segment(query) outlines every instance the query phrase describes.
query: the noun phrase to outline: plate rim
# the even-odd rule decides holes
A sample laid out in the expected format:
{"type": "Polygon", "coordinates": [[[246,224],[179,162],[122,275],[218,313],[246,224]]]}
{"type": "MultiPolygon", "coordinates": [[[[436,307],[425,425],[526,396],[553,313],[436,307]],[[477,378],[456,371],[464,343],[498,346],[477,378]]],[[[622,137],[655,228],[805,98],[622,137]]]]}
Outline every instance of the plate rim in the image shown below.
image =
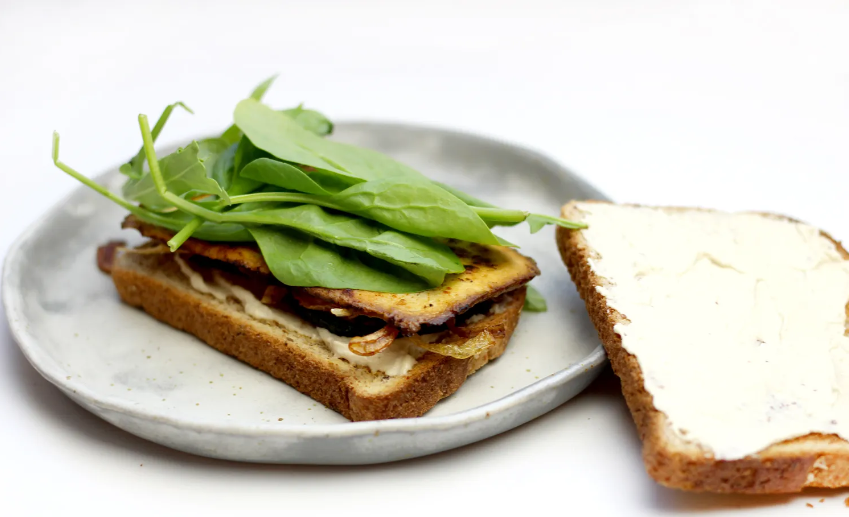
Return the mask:
{"type": "MultiPolygon", "coordinates": [[[[490,402],[448,415],[353,422],[309,424],[271,423],[244,424],[237,421],[231,423],[199,422],[172,416],[162,415],[119,397],[102,395],[83,384],[78,385],[67,379],[59,364],[42,351],[37,339],[31,335],[21,319],[12,317],[19,314],[24,293],[12,291],[12,267],[22,263],[20,255],[23,247],[53,214],[72,197],[87,187],[79,184],[34,221],[13,241],[4,258],[2,277],[2,303],[11,334],[26,359],[40,375],[67,394],[80,399],[95,407],[142,420],[150,420],[184,430],[212,432],[224,435],[247,437],[290,436],[301,438],[328,438],[365,436],[386,433],[436,431],[485,420],[549,391],[569,383],[583,374],[606,365],[607,358],[601,342],[589,353],[572,365],[490,402]]],[[[541,163],[561,176],[566,176],[589,190],[597,191],[599,199],[609,199],[594,186],[541,152],[506,141],[470,132],[427,125],[371,120],[350,120],[337,123],[337,128],[356,127],[402,128],[407,130],[435,132],[507,147],[511,151],[541,163]]],[[[92,178],[99,183],[116,172],[118,167],[112,167],[92,178]]]]}

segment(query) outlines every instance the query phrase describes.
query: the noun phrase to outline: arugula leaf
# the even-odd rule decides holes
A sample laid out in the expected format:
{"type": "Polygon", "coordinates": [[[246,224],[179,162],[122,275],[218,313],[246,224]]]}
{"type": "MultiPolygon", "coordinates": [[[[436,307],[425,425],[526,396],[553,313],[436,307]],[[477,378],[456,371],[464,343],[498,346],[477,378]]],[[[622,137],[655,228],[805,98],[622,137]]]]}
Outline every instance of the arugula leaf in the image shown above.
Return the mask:
{"type": "Polygon", "coordinates": [[[540,292],[530,285],[528,285],[523,310],[531,312],[547,312],[547,302],[540,292]]]}
{"type": "Polygon", "coordinates": [[[320,286],[337,289],[349,288],[381,292],[406,293],[426,290],[429,286],[425,281],[389,264],[380,261],[372,262],[367,255],[345,248],[321,241],[297,231],[278,227],[272,228],[259,226],[249,230],[254,237],[273,275],[284,284],[295,286],[320,286]]]}
{"type": "Polygon", "coordinates": [[[234,116],[236,124],[257,147],[284,161],[300,164],[333,173],[350,184],[360,181],[391,177],[404,177],[412,179],[420,179],[425,178],[419,172],[388,157],[375,151],[324,139],[300,126],[292,118],[252,99],[247,99],[240,102],[235,109],[234,116]]]}
{"type": "Polygon", "coordinates": [[[254,212],[229,212],[226,216],[231,221],[255,225],[284,226],[295,229],[332,244],[357,250],[396,265],[425,280],[432,288],[442,284],[446,273],[459,273],[464,271],[464,266],[449,247],[432,239],[398,232],[373,221],[344,214],[332,214],[315,205],[300,205],[292,207],[260,210],[254,212]]]}
{"type": "MultiPolygon", "coordinates": [[[[199,159],[200,147],[197,142],[193,142],[189,145],[159,160],[159,166],[168,191],[178,196],[197,193],[212,194],[227,200],[227,194],[216,181],[208,177],[203,162],[199,159]]],[[[147,173],[139,179],[129,179],[122,189],[123,195],[126,199],[135,200],[145,207],[156,210],[169,208],[173,205],[161,196],[157,190],[152,173],[147,173]]]]}
{"type": "Polygon", "coordinates": [[[240,176],[258,181],[267,184],[276,186],[290,190],[312,194],[329,196],[331,194],[301,170],[290,164],[267,158],[259,158],[251,162],[241,170],[240,176]]]}

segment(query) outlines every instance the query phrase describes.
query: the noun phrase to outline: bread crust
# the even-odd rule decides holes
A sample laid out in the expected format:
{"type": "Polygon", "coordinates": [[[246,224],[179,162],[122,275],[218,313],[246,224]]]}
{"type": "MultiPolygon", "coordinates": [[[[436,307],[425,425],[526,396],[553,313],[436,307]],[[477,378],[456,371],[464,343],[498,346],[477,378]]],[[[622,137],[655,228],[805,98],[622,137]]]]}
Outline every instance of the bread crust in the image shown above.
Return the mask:
{"type": "Polygon", "coordinates": [[[474,326],[478,329],[486,328],[495,339],[493,346],[471,358],[458,359],[427,352],[407,375],[392,378],[373,374],[367,369],[312,353],[303,344],[306,338],[294,332],[287,333],[276,326],[254,319],[180,283],[173,260],[169,255],[134,256],[129,253],[120,253],[112,267],[112,278],[122,300],[132,306],[141,308],[156,319],[193,335],[214,348],[273,376],[353,421],[373,420],[422,416],[440,400],[454,393],[473,372],[503,353],[519,318],[525,296],[525,287],[506,294],[506,310],[499,314],[489,316],[474,326]],[[378,387],[363,381],[364,376],[379,383],[382,376],[386,382],[378,387]]]}
{"type": "MultiPolygon", "coordinates": [[[[643,444],[643,458],[648,474],[659,483],[668,487],[686,490],[727,493],[784,493],[797,492],[807,487],[836,487],[849,486],[849,442],[834,435],[812,434],[774,444],[754,455],[732,461],[716,460],[710,452],[697,444],[681,440],[669,427],[666,415],[654,408],[652,396],[645,390],[643,375],[636,357],[623,348],[621,338],[614,330],[614,325],[628,318],[606,304],[606,298],[595,289],[604,282],[592,271],[589,260],[593,252],[588,246],[580,231],[558,228],[556,234],[558,248],[601,339],[615,374],[620,378],[623,393],[643,444]]],[[[580,218],[580,213],[574,201],[562,207],[563,218],[580,218]]],[[[824,236],[833,241],[842,255],[849,260],[849,255],[839,242],[823,232],[824,236]]],[[[763,214],[790,220],[783,216],[763,214]]],[[[672,210],[691,210],[684,208],[676,208],[672,210]]]]}

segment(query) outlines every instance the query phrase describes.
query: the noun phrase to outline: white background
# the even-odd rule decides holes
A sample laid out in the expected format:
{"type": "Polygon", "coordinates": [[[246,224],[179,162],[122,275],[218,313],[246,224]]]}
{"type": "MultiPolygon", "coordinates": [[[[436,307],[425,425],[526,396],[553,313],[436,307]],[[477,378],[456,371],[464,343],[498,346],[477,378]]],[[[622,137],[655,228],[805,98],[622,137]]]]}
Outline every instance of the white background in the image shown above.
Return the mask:
{"type": "MultiPolygon", "coordinates": [[[[49,164],[50,132],[62,132],[62,160],[92,175],[125,160],[139,145],[137,113],[157,116],[165,104],[183,99],[197,114],[175,113],[160,142],[172,143],[228,125],[233,104],[261,80],[278,71],[281,76],[266,100],[280,106],[304,101],[338,120],[361,118],[424,123],[478,132],[541,150],[591,181],[617,201],[783,212],[826,228],[838,238],[849,238],[849,152],[849,3],[842,0],[799,2],[550,1],[288,2],[48,2],[0,0],[0,254],[27,225],[77,185],[49,164]]],[[[153,445],[106,425],[72,404],[27,366],[2,321],[0,325],[0,515],[249,515],[261,512],[295,516],[303,513],[480,514],[663,515],[691,511],[699,513],[799,514],[809,511],[849,515],[843,502],[849,491],[815,491],[787,497],[721,497],[678,493],[657,486],[644,475],[638,441],[614,376],[608,373],[586,393],[539,420],[485,442],[429,458],[366,468],[327,468],[243,465],[197,458],[153,445]]]]}

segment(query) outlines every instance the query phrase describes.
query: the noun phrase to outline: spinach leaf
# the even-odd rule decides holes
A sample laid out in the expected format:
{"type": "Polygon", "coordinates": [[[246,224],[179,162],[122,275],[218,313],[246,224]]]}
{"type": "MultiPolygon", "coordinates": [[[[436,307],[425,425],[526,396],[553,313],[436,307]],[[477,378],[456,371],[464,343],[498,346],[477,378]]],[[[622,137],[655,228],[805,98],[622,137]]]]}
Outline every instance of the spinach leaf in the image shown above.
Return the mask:
{"type": "Polygon", "coordinates": [[[299,125],[305,129],[319,136],[325,136],[331,134],[334,128],[333,123],[322,114],[313,110],[305,109],[301,106],[284,110],[281,111],[294,120],[299,125]]]}
{"type": "MultiPolygon", "coordinates": [[[[332,133],[334,126],[332,122],[322,114],[314,110],[304,109],[302,105],[298,105],[300,106],[280,111],[293,119],[299,125],[309,131],[319,136],[325,136],[332,133]]],[[[276,75],[263,82],[254,89],[249,98],[257,101],[261,101],[265,94],[276,78],[276,75]]],[[[231,144],[239,141],[243,134],[237,125],[233,124],[222,134],[221,138],[231,144]]]]}
{"type": "Polygon", "coordinates": [[[540,292],[530,285],[528,285],[523,310],[531,312],[547,312],[547,304],[545,299],[540,292]]]}
{"type": "MultiPolygon", "coordinates": [[[[134,179],[140,179],[142,175],[142,169],[145,158],[143,145],[138,152],[129,162],[122,165],[119,169],[120,172],[134,179]]],[[[183,103],[178,101],[166,107],[160,116],[151,132],[153,142],[155,142],[174,109],[179,106],[193,115],[193,111],[183,103]]]]}
{"type": "MultiPolygon", "coordinates": [[[[261,83],[252,91],[250,98],[261,101],[267,91],[273,83],[277,76],[276,74],[261,83]]],[[[233,144],[239,142],[243,135],[242,131],[233,123],[221,136],[221,138],[230,144],[233,144]]]]}
{"type": "Polygon", "coordinates": [[[443,183],[434,181],[433,183],[439,186],[463,201],[465,203],[470,206],[476,207],[497,208],[497,206],[474,197],[460,190],[443,183]]]}
{"type": "Polygon", "coordinates": [[[422,175],[413,169],[375,151],[324,139],[300,126],[291,118],[285,114],[274,110],[252,99],[247,99],[240,102],[235,109],[234,116],[236,124],[255,145],[281,160],[308,166],[335,174],[341,179],[351,184],[359,181],[390,177],[404,177],[414,179],[423,179],[422,175]]]}
{"type": "Polygon", "coordinates": [[[332,195],[300,169],[290,164],[267,158],[259,158],[246,165],[240,172],[240,176],[293,191],[319,195],[332,195]]]}
{"type": "MultiPolygon", "coordinates": [[[[180,211],[164,214],[150,211],[132,204],[107,189],[59,160],[59,145],[60,141],[59,134],[54,131],[52,155],[54,165],[61,170],[146,222],[164,227],[178,232],[193,217],[180,211]]],[[[225,223],[221,224],[203,223],[197,231],[198,238],[211,241],[240,242],[248,242],[253,241],[253,237],[247,232],[241,224],[225,223]]]]}
{"type": "Polygon", "coordinates": [[[259,226],[248,229],[256,240],[273,275],[282,283],[293,286],[319,286],[337,289],[359,289],[380,292],[405,293],[425,290],[429,287],[425,281],[385,262],[370,260],[369,256],[356,251],[324,242],[297,231],[278,227],[272,228],[259,226]]]}
{"type": "Polygon", "coordinates": [[[532,234],[536,233],[545,226],[551,224],[563,227],[569,229],[580,229],[588,227],[585,223],[575,222],[553,216],[541,214],[534,214],[532,213],[527,216],[526,220],[530,228],[532,234]]]}
{"type": "Polygon", "coordinates": [[[229,148],[230,144],[220,138],[209,138],[198,141],[198,158],[203,164],[206,170],[209,171],[214,167],[214,165],[221,155],[229,148]]]}
{"type": "Polygon", "coordinates": [[[498,226],[513,226],[527,220],[532,234],[537,232],[546,225],[552,224],[572,229],[586,228],[586,224],[569,221],[558,217],[540,214],[529,213],[516,210],[502,209],[494,205],[476,198],[459,190],[439,182],[433,182],[463,201],[468,205],[476,209],[476,213],[486,222],[489,227],[498,226]]]}
{"type": "MultiPolygon", "coordinates": [[[[192,236],[198,239],[214,242],[254,242],[253,238],[243,225],[235,223],[218,223],[204,222],[193,232],[192,236]]],[[[165,214],[145,211],[141,213],[134,213],[138,218],[146,222],[177,232],[183,229],[192,219],[191,215],[178,211],[165,214]]]]}
{"type": "Polygon", "coordinates": [[[261,101],[267,91],[276,79],[278,74],[275,74],[264,81],[257,86],[251,93],[250,98],[257,101],[261,101]]]}
{"type": "Polygon", "coordinates": [[[229,190],[234,172],[234,161],[238,146],[238,142],[231,145],[219,155],[218,160],[216,160],[211,169],[207,168],[209,176],[219,184],[225,191],[229,190]]]}
{"type": "Polygon", "coordinates": [[[459,199],[438,186],[428,181],[415,181],[403,178],[385,178],[357,184],[329,198],[329,206],[378,221],[392,228],[413,234],[431,237],[451,238],[484,244],[500,245],[499,241],[473,209],[459,199]]]}
{"type": "Polygon", "coordinates": [[[241,130],[233,123],[228,129],[223,132],[220,138],[226,141],[231,144],[238,143],[243,136],[241,130]]]}
{"type": "MultiPolygon", "coordinates": [[[[217,182],[207,176],[203,162],[199,159],[200,147],[196,141],[189,145],[159,160],[159,166],[168,191],[179,196],[186,194],[201,193],[216,195],[226,199],[227,195],[217,182]]],[[[122,188],[124,198],[137,201],[144,206],[155,210],[170,208],[173,204],[163,199],[158,192],[152,175],[148,172],[139,179],[129,179],[122,188]]]]}
{"type": "Polygon", "coordinates": [[[263,185],[260,182],[241,176],[240,173],[244,166],[256,159],[268,155],[254,146],[247,137],[242,136],[237,145],[234,157],[233,168],[229,173],[228,194],[235,196],[251,192],[263,185]]]}
{"type": "Polygon", "coordinates": [[[425,280],[432,288],[442,284],[446,273],[461,273],[465,268],[450,248],[429,238],[397,232],[376,222],[344,214],[332,214],[315,205],[297,205],[299,206],[244,212],[231,211],[225,216],[231,221],[257,225],[284,226],[295,229],[319,239],[342,247],[354,249],[394,264],[425,280]]]}

